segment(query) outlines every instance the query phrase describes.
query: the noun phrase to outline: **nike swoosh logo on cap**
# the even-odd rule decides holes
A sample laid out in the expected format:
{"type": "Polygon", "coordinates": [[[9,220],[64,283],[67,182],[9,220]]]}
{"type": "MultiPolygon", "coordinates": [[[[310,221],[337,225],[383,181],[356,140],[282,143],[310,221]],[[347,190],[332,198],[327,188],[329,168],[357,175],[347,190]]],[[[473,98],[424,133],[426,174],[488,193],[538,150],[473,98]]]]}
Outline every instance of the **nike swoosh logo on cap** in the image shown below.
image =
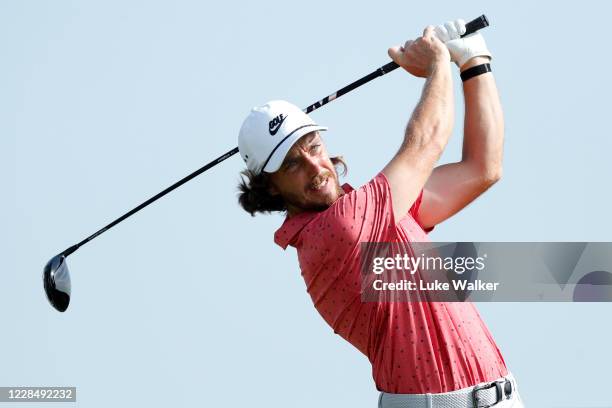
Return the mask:
{"type": "Polygon", "coordinates": [[[280,114],[271,121],[269,123],[269,131],[272,136],[274,136],[278,131],[282,125],[287,116],[280,114]]]}

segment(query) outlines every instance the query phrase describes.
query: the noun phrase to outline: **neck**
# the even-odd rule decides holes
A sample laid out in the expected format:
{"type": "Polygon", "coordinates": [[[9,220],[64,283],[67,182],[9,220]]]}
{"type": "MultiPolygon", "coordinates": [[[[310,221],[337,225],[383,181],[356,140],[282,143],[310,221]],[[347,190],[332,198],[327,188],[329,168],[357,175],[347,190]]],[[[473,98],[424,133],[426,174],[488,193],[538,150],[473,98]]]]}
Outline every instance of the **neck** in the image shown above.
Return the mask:
{"type": "MultiPolygon", "coordinates": [[[[291,204],[287,204],[287,217],[290,218],[297,215],[307,211],[314,212],[324,211],[332,205],[333,203],[325,207],[313,208],[304,208],[296,206],[291,204]]],[[[341,188],[339,188],[338,193],[336,200],[345,194],[344,190],[341,188]]]]}
{"type": "Polygon", "coordinates": [[[288,205],[287,210],[287,217],[290,218],[299,214],[305,211],[304,209],[297,207],[296,207],[292,205],[288,205]]]}

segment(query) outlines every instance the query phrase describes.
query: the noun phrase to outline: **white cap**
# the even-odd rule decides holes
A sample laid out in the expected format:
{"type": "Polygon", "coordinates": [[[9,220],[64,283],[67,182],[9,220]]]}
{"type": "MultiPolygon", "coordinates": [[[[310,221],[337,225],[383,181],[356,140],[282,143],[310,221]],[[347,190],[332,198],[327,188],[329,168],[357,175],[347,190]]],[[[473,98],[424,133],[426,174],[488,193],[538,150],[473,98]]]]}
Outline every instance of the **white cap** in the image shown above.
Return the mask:
{"type": "Polygon", "coordinates": [[[319,126],[306,114],[296,106],[288,102],[280,100],[273,100],[262,106],[254,107],[243,123],[239,133],[238,142],[239,151],[249,170],[258,174],[263,171],[273,173],[280,169],[286,155],[296,141],[310,132],[321,130],[327,130],[327,127],[319,126]]]}

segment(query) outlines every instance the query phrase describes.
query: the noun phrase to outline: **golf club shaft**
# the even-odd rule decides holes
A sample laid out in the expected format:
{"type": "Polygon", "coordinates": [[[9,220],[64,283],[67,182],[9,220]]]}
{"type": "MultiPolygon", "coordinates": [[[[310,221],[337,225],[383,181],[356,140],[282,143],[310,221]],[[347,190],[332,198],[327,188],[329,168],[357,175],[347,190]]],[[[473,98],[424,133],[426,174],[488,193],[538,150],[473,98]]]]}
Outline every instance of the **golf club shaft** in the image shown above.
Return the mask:
{"type": "MultiPolygon", "coordinates": [[[[80,242],[66,249],[61,253],[66,257],[74,252],[83,245],[105,232],[111,228],[164,196],[194,178],[239,152],[238,147],[235,147],[187,176],[183,178],[131,210],[80,242]]],[[[304,112],[308,114],[332,101],[380,76],[384,75],[398,68],[400,66],[393,61],[384,65],[367,75],[361,78],[305,108],[304,112]]],[[[485,15],[481,16],[471,21],[466,24],[466,33],[462,37],[473,33],[489,25],[488,20],[485,15]]]]}
{"type": "MultiPolygon", "coordinates": [[[[392,61],[380,67],[374,71],[339,90],[336,92],[318,101],[304,109],[305,113],[309,113],[338,98],[343,95],[378,77],[386,74],[398,68],[398,64],[392,61]]],[[[488,26],[489,22],[486,16],[484,14],[466,24],[466,32],[460,37],[464,37],[488,26]]]]}

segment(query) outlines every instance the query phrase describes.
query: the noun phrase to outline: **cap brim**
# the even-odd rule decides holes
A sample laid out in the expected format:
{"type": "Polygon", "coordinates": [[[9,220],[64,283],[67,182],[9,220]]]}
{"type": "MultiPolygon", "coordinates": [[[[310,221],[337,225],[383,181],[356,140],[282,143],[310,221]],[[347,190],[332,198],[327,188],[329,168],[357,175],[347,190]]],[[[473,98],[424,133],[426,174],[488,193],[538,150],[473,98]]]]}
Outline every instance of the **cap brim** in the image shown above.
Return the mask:
{"type": "Polygon", "coordinates": [[[323,126],[315,125],[302,127],[301,128],[292,133],[284,140],[280,143],[262,170],[269,173],[273,173],[279,170],[287,154],[296,141],[307,134],[316,131],[325,131],[329,129],[323,126]]]}

